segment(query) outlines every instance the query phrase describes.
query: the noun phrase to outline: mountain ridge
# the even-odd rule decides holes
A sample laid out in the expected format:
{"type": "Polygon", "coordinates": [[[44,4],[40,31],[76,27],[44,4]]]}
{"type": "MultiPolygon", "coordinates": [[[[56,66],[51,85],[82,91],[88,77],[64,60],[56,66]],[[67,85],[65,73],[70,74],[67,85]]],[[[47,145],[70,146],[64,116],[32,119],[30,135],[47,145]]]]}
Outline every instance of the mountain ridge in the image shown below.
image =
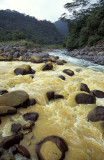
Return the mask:
{"type": "Polygon", "coordinates": [[[21,13],[18,12],[14,10],[10,10],[9,9],[5,10],[0,10],[0,41],[15,40],[25,39],[29,39],[36,43],[45,44],[60,44],[62,43],[64,39],[60,32],[57,29],[54,24],[49,21],[43,20],[38,20],[34,17],[21,13]]]}

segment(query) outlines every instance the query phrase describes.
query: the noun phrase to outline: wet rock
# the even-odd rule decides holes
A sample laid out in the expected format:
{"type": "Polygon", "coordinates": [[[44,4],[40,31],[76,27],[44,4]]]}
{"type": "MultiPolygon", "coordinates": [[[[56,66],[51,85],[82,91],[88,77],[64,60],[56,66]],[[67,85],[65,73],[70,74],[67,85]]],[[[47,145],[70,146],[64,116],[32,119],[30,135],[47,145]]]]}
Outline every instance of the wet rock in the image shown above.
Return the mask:
{"type": "Polygon", "coordinates": [[[93,90],[91,91],[95,97],[100,98],[104,98],[104,92],[99,90],[93,90]]]}
{"type": "Polygon", "coordinates": [[[61,59],[62,63],[67,63],[67,61],[63,60],[62,61],[61,59]]]}
{"type": "Polygon", "coordinates": [[[76,72],[78,72],[82,71],[81,68],[76,68],[76,72]]]}
{"type": "Polygon", "coordinates": [[[98,106],[95,108],[90,112],[89,111],[88,117],[88,121],[96,122],[97,121],[104,121],[104,106],[98,106]]]}
{"type": "Polygon", "coordinates": [[[32,129],[25,129],[27,130],[23,130],[23,134],[26,135],[30,133],[31,131],[32,133],[32,129]]]}
{"type": "Polygon", "coordinates": [[[6,90],[0,90],[0,95],[7,93],[9,92],[6,90]]]}
{"type": "Polygon", "coordinates": [[[63,80],[65,80],[65,77],[63,75],[59,75],[58,77],[63,80]]]}
{"type": "Polygon", "coordinates": [[[39,115],[37,112],[30,112],[23,115],[23,116],[26,121],[28,121],[29,120],[34,122],[38,119],[39,115]]]}
{"type": "Polygon", "coordinates": [[[100,52],[96,55],[100,56],[104,56],[104,52],[100,52]]]}
{"type": "Polygon", "coordinates": [[[35,77],[32,75],[29,76],[33,79],[35,77]]]}
{"type": "Polygon", "coordinates": [[[23,130],[31,129],[35,124],[32,122],[30,122],[24,125],[23,126],[23,130]]]}
{"type": "Polygon", "coordinates": [[[57,61],[57,65],[63,65],[65,64],[61,61],[57,61]]]}
{"type": "Polygon", "coordinates": [[[29,106],[35,105],[36,104],[36,100],[33,98],[27,100],[20,106],[23,108],[27,108],[29,106]]]}
{"type": "Polygon", "coordinates": [[[16,90],[18,91],[14,91],[7,93],[6,93],[1,96],[0,97],[0,106],[17,106],[21,104],[26,101],[29,97],[29,96],[26,92],[21,90],[16,90]]]}
{"type": "Polygon", "coordinates": [[[83,91],[90,93],[90,91],[87,85],[83,83],[81,83],[80,90],[83,91]]]}
{"type": "Polygon", "coordinates": [[[11,151],[13,155],[17,154],[17,150],[18,151],[16,146],[12,146],[11,149],[11,151]]]}
{"type": "Polygon", "coordinates": [[[7,106],[0,106],[0,116],[8,115],[12,115],[17,113],[17,110],[15,108],[7,106]]]}
{"type": "Polygon", "coordinates": [[[30,153],[29,152],[24,146],[20,145],[18,147],[18,153],[19,153],[23,156],[27,158],[30,158],[30,153]]]}
{"type": "Polygon", "coordinates": [[[64,97],[65,96],[56,94],[55,96],[54,94],[54,99],[64,99],[64,97]]]}
{"type": "Polygon", "coordinates": [[[48,91],[46,94],[47,97],[49,101],[53,99],[54,99],[54,91],[48,91]]]}
{"type": "Polygon", "coordinates": [[[14,70],[14,73],[17,75],[22,75],[31,74],[35,74],[35,71],[29,66],[31,65],[27,65],[23,64],[25,65],[21,65],[14,70]]]}
{"type": "Polygon", "coordinates": [[[37,54],[33,54],[30,58],[29,60],[34,63],[42,63],[43,62],[42,58],[38,55],[37,54]]]}
{"type": "Polygon", "coordinates": [[[63,72],[70,76],[73,76],[74,74],[74,72],[72,70],[68,69],[64,69],[63,72]]]}
{"type": "Polygon", "coordinates": [[[0,118],[0,120],[0,125],[2,122],[0,118]]]}
{"type": "Polygon", "coordinates": [[[53,66],[51,62],[47,62],[43,67],[42,70],[44,71],[48,70],[52,70],[53,68],[53,66]]]}
{"type": "Polygon", "coordinates": [[[22,140],[24,136],[23,133],[20,133],[6,137],[0,144],[0,148],[1,147],[5,149],[8,149],[16,144],[19,144],[21,140],[22,140]]]}
{"type": "Polygon", "coordinates": [[[18,52],[15,52],[13,55],[14,58],[17,58],[21,56],[22,55],[18,52]]]}
{"type": "Polygon", "coordinates": [[[96,102],[96,100],[95,96],[94,96],[90,94],[80,93],[76,95],[75,99],[78,105],[79,104],[95,104],[96,102]]]}
{"type": "Polygon", "coordinates": [[[65,152],[68,151],[68,147],[65,141],[61,138],[57,136],[49,136],[51,137],[47,137],[41,141],[36,145],[36,149],[35,149],[39,160],[44,160],[44,155],[42,155],[41,150],[42,146],[47,142],[50,142],[56,144],[57,148],[61,151],[61,155],[59,155],[59,153],[57,151],[57,149],[55,152],[53,147],[53,152],[49,150],[50,146],[49,149],[47,145],[47,155],[49,155],[50,160],[52,156],[53,157],[54,154],[55,159],[59,160],[63,160],[65,157],[65,152]],[[51,154],[48,154],[49,153],[51,154]]]}
{"type": "Polygon", "coordinates": [[[22,127],[20,123],[16,123],[18,124],[13,124],[11,128],[11,132],[13,133],[17,133],[21,130],[21,126],[22,127]]]}

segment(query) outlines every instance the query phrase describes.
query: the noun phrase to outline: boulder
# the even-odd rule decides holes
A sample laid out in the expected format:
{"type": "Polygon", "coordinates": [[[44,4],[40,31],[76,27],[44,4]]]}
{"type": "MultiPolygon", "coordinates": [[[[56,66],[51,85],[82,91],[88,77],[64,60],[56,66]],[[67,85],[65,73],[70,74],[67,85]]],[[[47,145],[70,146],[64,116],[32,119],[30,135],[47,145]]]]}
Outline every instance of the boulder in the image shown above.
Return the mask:
{"type": "Polygon", "coordinates": [[[23,133],[17,133],[19,134],[15,134],[7,137],[0,143],[0,147],[5,148],[3,149],[8,149],[16,144],[19,144],[21,140],[22,140],[24,136],[23,133]]]}
{"type": "Polygon", "coordinates": [[[104,52],[100,52],[96,55],[100,56],[104,56],[104,52]]]}
{"type": "Polygon", "coordinates": [[[18,66],[14,71],[14,73],[17,75],[21,75],[19,74],[23,75],[30,74],[34,74],[35,72],[30,66],[30,65],[23,64],[23,65],[18,66]]]}
{"type": "Polygon", "coordinates": [[[17,106],[21,104],[26,101],[29,97],[29,96],[26,92],[21,90],[16,90],[18,91],[14,91],[7,93],[6,93],[0,96],[0,106],[17,106]]]}
{"type": "Polygon", "coordinates": [[[42,62],[42,58],[38,55],[37,54],[33,54],[30,58],[29,60],[34,63],[41,63],[42,62]]]}
{"type": "Polygon", "coordinates": [[[17,110],[15,108],[7,106],[0,106],[0,116],[3,115],[12,115],[17,113],[17,110]]]}

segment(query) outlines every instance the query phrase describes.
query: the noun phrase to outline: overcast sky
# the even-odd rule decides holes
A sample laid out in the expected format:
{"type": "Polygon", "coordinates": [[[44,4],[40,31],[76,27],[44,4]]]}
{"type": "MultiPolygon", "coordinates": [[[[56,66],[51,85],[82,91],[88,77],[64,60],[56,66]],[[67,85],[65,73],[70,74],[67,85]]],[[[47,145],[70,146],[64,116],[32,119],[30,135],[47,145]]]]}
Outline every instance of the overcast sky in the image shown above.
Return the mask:
{"type": "MultiPolygon", "coordinates": [[[[40,20],[44,20],[45,19],[53,22],[57,21],[64,12],[68,12],[67,11],[64,7],[65,4],[69,2],[72,2],[72,0],[0,0],[0,10],[3,9],[9,9],[19,11],[21,13],[25,13],[27,15],[33,16],[40,20]]],[[[93,0],[91,1],[95,1],[97,0],[93,0]]]]}
{"type": "Polygon", "coordinates": [[[0,0],[0,10],[3,9],[9,9],[18,11],[22,13],[24,13],[28,15],[33,16],[40,20],[47,19],[45,20],[49,20],[53,22],[57,20],[58,20],[58,18],[67,10],[63,8],[65,7],[62,7],[67,3],[72,1],[70,0],[0,0]]]}

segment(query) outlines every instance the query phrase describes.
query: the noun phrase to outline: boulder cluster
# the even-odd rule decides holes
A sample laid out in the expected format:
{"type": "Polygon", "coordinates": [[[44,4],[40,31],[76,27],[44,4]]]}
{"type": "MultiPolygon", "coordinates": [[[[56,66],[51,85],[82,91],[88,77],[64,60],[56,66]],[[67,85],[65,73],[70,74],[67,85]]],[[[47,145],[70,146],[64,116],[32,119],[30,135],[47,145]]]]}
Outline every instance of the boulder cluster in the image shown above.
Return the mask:
{"type": "Polygon", "coordinates": [[[69,56],[74,57],[80,59],[84,59],[89,61],[93,61],[92,62],[100,65],[104,65],[104,45],[103,44],[99,45],[90,47],[86,47],[82,49],[75,49],[72,51],[68,51],[66,54],[69,56]]]}
{"type": "Polygon", "coordinates": [[[37,63],[47,62],[48,61],[60,63],[58,64],[61,65],[63,64],[63,62],[58,60],[60,58],[58,57],[52,56],[47,53],[46,54],[42,48],[34,48],[28,49],[24,46],[7,45],[0,45],[0,61],[23,61],[37,63]]]}

